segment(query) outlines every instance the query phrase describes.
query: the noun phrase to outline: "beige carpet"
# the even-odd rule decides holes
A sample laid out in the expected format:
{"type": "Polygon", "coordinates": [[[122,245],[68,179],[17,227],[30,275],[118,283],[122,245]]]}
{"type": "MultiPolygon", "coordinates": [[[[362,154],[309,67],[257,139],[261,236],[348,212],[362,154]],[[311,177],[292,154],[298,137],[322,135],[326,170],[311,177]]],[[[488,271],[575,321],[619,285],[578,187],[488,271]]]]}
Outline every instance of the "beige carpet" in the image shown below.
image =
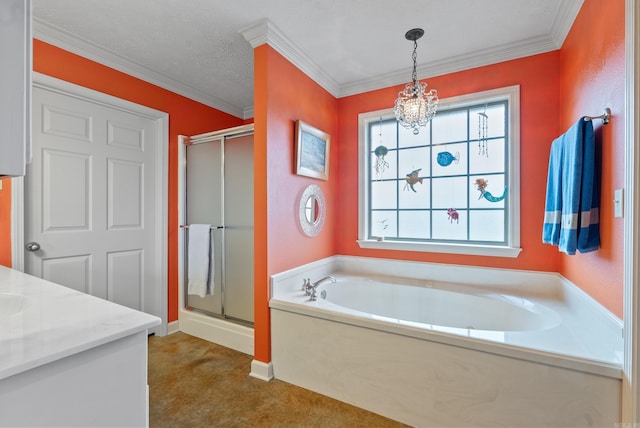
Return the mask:
{"type": "Polygon", "coordinates": [[[150,428],[169,427],[395,427],[407,426],[383,417],[281,381],[264,382],[249,376],[251,356],[181,333],[163,337],[150,336],[149,346],[150,428]]]}

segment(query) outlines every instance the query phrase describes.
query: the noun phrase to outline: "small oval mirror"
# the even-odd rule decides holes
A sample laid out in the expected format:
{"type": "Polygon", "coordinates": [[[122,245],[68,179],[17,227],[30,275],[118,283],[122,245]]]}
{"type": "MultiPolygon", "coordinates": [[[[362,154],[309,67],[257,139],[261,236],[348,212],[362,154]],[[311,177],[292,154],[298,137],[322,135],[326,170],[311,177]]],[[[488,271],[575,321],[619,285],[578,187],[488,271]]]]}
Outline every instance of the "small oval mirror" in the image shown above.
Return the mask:
{"type": "Polygon", "coordinates": [[[316,197],[313,195],[307,199],[305,206],[305,215],[306,219],[310,224],[314,224],[317,220],[318,216],[318,205],[316,197]]]}
{"type": "Polygon", "coordinates": [[[307,236],[316,236],[322,228],[324,223],[325,213],[325,202],[322,190],[316,185],[309,185],[301,195],[299,203],[299,216],[300,226],[307,236]]]}

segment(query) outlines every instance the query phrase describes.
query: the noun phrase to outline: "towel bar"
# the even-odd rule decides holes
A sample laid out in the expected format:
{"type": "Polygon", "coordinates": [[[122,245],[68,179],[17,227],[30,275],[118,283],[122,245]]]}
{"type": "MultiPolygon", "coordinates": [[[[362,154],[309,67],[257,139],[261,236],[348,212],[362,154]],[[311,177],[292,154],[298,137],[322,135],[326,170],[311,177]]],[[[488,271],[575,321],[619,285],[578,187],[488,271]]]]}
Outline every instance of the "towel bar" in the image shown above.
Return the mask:
{"type": "Polygon", "coordinates": [[[587,116],[583,119],[586,121],[598,119],[601,119],[603,122],[603,124],[608,124],[611,118],[611,112],[610,108],[606,107],[603,114],[599,116],[587,116]]]}
{"type": "MultiPolygon", "coordinates": [[[[223,226],[211,226],[211,229],[222,229],[225,227],[223,226]]],[[[180,228],[184,228],[187,229],[191,226],[189,225],[179,225],[180,228]]]]}

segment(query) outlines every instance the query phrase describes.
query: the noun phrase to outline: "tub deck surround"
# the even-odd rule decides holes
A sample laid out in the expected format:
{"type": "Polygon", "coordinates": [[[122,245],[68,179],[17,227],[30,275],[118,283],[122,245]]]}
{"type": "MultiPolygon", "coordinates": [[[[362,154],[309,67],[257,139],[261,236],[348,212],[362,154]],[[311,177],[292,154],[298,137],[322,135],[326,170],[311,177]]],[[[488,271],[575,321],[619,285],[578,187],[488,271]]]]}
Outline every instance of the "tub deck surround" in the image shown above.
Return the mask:
{"type": "MultiPolygon", "coordinates": [[[[578,288],[556,274],[338,256],[334,256],[272,276],[270,301],[273,375],[277,378],[414,426],[500,426],[504,427],[613,426],[621,417],[622,323],[578,288]],[[376,289],[379,281],[399,284],[445,291],[444,297],[431,294],[431,298],[472,309],[489,299],[493,310],[506,312],[518,317],[529,311],[515,323],[505,324],[490,311],[484,314],[484,330],[442,325],[427,312],[427,319],[435,324],[420,324],[420,316],[399,316],[391,310],[390,295],[382,295],[387,301],[376,309],[378,315],[364,312],[367,296],[361,297],[362,288],[376,289]],[[310,302],[301,289],[305,277],[315,281],[329,274],[334,275],[338,282],[319,287],[317,301],[310,302]],[[354,303],[336,293],[337,287],[349,287],[349,282],[361,288],[351,293],[359,299],[354,303]],[[327,299],[321,298],[322,291],[327,291],[327,299]]],[[[464,325],[469,319],[450,318],[442,324],[464,325]]]]}
{"type": "MultiPolygon", "coordinates": [[[[574,285],[557,274],[363,258],[347,256],[335,256],[272,276],[270,307],[329,320],[339,319],[349,324],[482,351],[618,378],[622,377],[623,343],[622,336],[622,322],[574,285]],[[366,303],[356,300],[351,308],[331,302],[331,296],[311,303],[301,290],[303,279],[309,277],[313,281],[329,274],[335,275],[339,282],[325,284],[319,288],[318,296],[324,287],[327,292],[349,282],[359,290],[370,288],[374,294],[378,283],[384,283],[426,288],[430,291],[442,291],[454,297],[443,299],[473,308],[484,300],[495,306],[477,321],[490,324],[491,328],[465,328],[444,323],[421,323],[406,317],[400,319],[380,313],[369,313],[354,309],[366,303]],[[511,325],[507,319],[499,320],[503,313],[493,313],[510,307],[529,313],[531,320],[514,321],[531,324],[526,330],[520,325],[511,325]]],[[[381,305],[390,310],[389,297],[380,296],[388,302],[381,305]]],[[[361,296],[361,300],[370,300],[375,298],[370,294],[361,296]]],[[[460,305],[450,310],[460,310],[460,305]]]]}
{"type": "Polygon", "coordinates": [[[159,318],[98,298],[4,267],[0,266],[0,306],[5,310],[0,310],[0,380],[78,353],[145,331],[161,322],[159,318]]]}

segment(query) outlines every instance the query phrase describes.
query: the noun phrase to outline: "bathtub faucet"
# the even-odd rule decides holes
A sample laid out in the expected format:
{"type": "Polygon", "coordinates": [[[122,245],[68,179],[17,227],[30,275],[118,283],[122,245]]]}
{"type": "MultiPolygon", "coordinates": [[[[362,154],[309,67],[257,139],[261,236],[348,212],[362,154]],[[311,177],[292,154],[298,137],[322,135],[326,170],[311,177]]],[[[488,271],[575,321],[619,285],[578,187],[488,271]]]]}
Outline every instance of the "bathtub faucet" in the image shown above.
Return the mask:
{"type": "Polygon", "coordinates": [[[329,276],[324,277],[317,281],[312,284],[308,279],[305,284],[306,290],[306,294],[310,296],[311,301],[317,301],[317,287],[323,283],[328,281],[334,283],[337,281],[333,276],[329,275],[329,276]]]}

